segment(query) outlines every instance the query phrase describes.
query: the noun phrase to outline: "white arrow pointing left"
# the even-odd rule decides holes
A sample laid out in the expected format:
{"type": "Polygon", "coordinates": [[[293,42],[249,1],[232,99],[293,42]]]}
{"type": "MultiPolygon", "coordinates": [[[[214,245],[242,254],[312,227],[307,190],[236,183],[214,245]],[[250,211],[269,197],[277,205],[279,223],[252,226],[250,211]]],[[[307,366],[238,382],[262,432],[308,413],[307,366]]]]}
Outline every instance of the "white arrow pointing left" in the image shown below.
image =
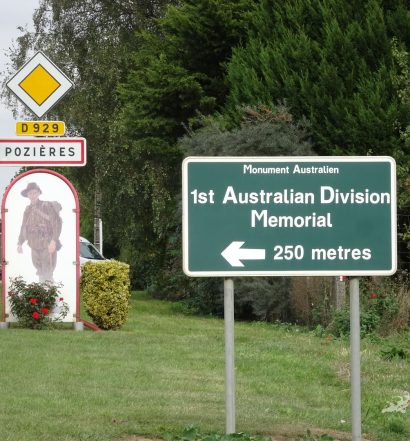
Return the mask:
{"type": "Polygon", "coordinates": [[[241,260],[265,260],[265,249],[249,249],[241,248],[245,242],[241,241],[234,241],[220,253],[230,265],[234,267],[245,267],[241,260]]]}

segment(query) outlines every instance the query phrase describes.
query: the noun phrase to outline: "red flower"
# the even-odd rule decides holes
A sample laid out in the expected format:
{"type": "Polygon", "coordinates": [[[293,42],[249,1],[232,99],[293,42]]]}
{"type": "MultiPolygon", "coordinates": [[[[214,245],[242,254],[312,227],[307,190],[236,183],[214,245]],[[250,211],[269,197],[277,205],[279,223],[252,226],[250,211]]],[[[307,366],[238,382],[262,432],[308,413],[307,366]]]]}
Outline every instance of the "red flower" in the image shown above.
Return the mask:
{"type": "Polygon", "coordinates": [[[36,304],[37,303],[37,299],[35,298],[30,298],[29,301],[31,304],[36,304]]]}
{"type": "Polygon", "coordinates": [[[44,314],[48,314],[49,313],[49,309],[47,308],[42,308],[41,312],[44,314]]]}
{"type": "Polygon", "coordinates": [[[371,296],[372,299],[376,299],[377,298],[377,294],[376,293],[372,293],[371,296]]]}
{"type": "Polygon", "coordinates": [[[64,300],[63,296],[62,298],[61,296],[59,299],[60,302],[63,302],[64,300]]]}
{"type": "Polygon", "coordinates": [[[39,318],[39,314],[36,310],[32,315],[33,318],[37,320],[39,318]]]}

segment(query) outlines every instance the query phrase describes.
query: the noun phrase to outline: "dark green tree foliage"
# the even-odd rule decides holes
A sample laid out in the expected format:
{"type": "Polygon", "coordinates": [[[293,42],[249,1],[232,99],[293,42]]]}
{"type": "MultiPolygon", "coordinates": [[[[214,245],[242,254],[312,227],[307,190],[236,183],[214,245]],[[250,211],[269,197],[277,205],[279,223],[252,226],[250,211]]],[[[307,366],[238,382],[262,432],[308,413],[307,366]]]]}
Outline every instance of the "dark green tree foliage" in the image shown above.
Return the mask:
{"type": "Polygon", "coordinates": [[[169,8],[163,22],[164,33],[167,37],[168,52],[174,60],[178,60],[181,65],[190,72],[198,72],[198,78],[207,96],[213,97],[218,105],[224,104],[227,88],[224,80],[225,74],[225,64],[230,58],[234,47],[246,40],[249,17],[257,1],[253,0],[219,1],[221,0],[186,0],[179,6],[169,8]]]}
{"type": "MultiPolygon", "coordinates": [[[[307,131],[303,125],[294,123],[286,108],[280,107],[274,111],[265,106],[240,108],[239,110],[242,116],[240,127],[230,130],[224,129],[224,121],[216,118],[205,120],[206,126],[184,138],[178,143],[186,156],[212,155],[233,156],[308,156],[314,154],[307,136],[307,131]]],[[[174,216],[174,227],[167,243],[167,258],[162,271],[157,276],[151,291],[157,296],[164,298],[185,298],[195,311],[206,314],[223,314],[223,279],[189,278],[181,274],[182,261],[181,250],[181,233],[180,224],[182,216],[180,207],[174,216]]],[[[276,277],[277,278],[235,278],[235,314],[238,319],[258,319],[271,321],[277,319],[290,320],[289,301],[290,283],[289,279],[276,277]]]]}
{"type": "Polygon", "coordinates": [[[115,231],[125,259],[134,263],[137,270],[132,276],[134,285],[138,281],[144,286],[149,285],[159,277],[159,268],[166,266],[166,248],[175,233],[176,224],[172,223],[175,210],[175,196],[180,190],[180,163],[183,155],[175,142],[191,127],[195,126],[199,114],[207,115],[215,111],[224,101],[226,90],[223,80],[224,64],[231,55],[232,45],[239,43],[246,16],[254,2],[248,0],[219,2],[213,0],[183,1],[177,6],[168,8],[166,16],[156,23],[155,31],[146,31],[138,34],[135,50],[131,57],[132,67],[126,79],[118,89],[121,107],[111,139],[118,147],[111,152],[116,163],[115,180],[112,174],[106,174],[110,205],[111,218],[121,211],[121,217],[116,219],[115,231]]]}
{"type": "Polygon", "coordinates": [[[126,82],[118,89],[123,103],[112,140],[117,146],[111,153],[112,158],[111,163],[115,163],[115,168],[103,180],[107,182],[106,191],[112,203],[106,210],[114,218],[116,212],[122,212],[121,218],[116,217],[115,230],[126,260],[133,260],[144,273],[157,272],[156,268],[161,267],[161,251],[163,247],[163,241],[167,234],[169,214],[173,207],[173,195],[178,191],[179,179],[174,179],[181,160],[180,150],[175,145],[176,141],[184,132],[183,122],[187,123],[188,119],[196,110],[201,108],[202,89],[194,74],[190,74],[183,68],[169,61],[164,53],[155,53],[156,36],[145,35],[147,40],[134,57],[134,66],[126,82]]]}
{"type": "MultiPolygon", "coordinates": [[[[409,233],[410,229],[409,221],[410,197],[410,158],[407,152],[410,147],[410,120],[408,125],[402,129],[400,134],[406,148],[396,153],[395,157],[397,164],[398,207],[398,226],[400,232],[398,236],[398,247],[399,265],[404,267],[409,261],[410,239],[409,233]]],[[[397,40],[393,39],[393,55],[397,69],[397,74],[392,78],[397,88],[397,94],[402,104],[410,109],[410,55],[403,45],[399,45],[397,40]]]]}
{"type": "MultiPolygon", "coordinates": [[[[282,277],[268,277],[249,278],[235,277],[234,282],[234,288],[235,294],[234,298],[235,318],[241,320],[258,320],[271,322],[276,320],[289,321],[292,319],[289,299],[290,285],[290,279],[282,277]]],[[[186,301],[190,308],[197,313],[206,315],[210,314],[218,316],[223,316],[224,310],[224,286],[222,278],[207,278],[203,279],[195,279],[189,282],[189,296],[186,301]]]]}
{"type": "Polygon", "coordinates": [[[310,121],[315,148],[319,154],[390,154],[402,146],[397,127],[408,121],[409,113],[399,101],[392,79],[394,72],[391,40],[394,35],[409,48],[410,41],[410,6],[406,0],[348,2],[344,0],[292,0],[285,2],[278,0],[261,0],[259,10],[253,15],[248,45],[235,50],[228,68],[228,82],[230,89],[228,111],[235,115],[237,106],[243,104],[276,103],[278,99],[286,99],[293,115],[297,118],[304,116],[310,121]]]}
{"type": "MultiPolygon", "coordinates": [[[[393,81],[397,89],[397,95],[403,105],[410,109],[410,56],[409,51],[406,50],[403,44],[399,45],[397,39],[393,39],[393,56],[397,69],[396,75],[393,76],[393,81]]],[[[406,154],[406,150],[410,148],[410,122],[409,120],[407,126],[403,127],[400,134],[401,138],[404,142],[407,149],[396,154],[396,160],[399,164],[397,171],[397,179],[399,191],[398,198],[398,206],[401,208],[408,208],[410,205],[410,158],[406,154]]]]}

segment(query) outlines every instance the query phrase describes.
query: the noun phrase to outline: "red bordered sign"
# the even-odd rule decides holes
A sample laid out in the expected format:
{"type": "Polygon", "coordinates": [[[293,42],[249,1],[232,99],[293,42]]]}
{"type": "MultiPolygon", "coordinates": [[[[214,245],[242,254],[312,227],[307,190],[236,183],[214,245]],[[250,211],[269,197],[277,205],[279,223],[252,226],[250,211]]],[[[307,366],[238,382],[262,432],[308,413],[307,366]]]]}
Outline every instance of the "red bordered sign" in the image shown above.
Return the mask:
{"type": "Polygon", "coordinates": [[[86,140],[83,138],[65,138],[61,137],[52,139],[48,138],[24,139],[18,138],[0,139],[0,166],[9,166],[13,165],[26,166],[84,166],[86,163],[86,140]]]}

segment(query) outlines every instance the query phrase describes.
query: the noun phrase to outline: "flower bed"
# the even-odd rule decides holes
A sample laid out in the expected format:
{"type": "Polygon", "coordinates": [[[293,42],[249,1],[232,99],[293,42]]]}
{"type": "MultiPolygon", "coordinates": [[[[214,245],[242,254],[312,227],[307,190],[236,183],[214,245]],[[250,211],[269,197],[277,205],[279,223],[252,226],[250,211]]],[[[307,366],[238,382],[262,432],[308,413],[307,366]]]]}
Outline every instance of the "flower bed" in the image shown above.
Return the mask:
{"type": "Polygon", "coordinates": [[[64,302],[64,298],[60,297],[59,290],[62,285],[57,285],[50,282],[38,283],[27,283],[20,276],[12,280],[8,294],[8,298],[11,312],[18,320],[21,325],[34,329],[41,329],[49,327],[53,323],[61,321],[67,315],[69,308],[66,302],[64,302]]]}

